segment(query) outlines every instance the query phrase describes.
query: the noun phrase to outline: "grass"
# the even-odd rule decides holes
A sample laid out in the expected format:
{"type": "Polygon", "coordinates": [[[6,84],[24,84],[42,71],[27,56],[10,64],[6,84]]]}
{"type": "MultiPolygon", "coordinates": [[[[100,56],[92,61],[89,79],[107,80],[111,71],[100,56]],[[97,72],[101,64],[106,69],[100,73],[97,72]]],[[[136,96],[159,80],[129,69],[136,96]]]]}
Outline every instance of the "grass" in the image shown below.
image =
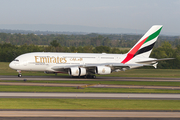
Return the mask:
{"type": "Polygon", "coordinates": [[[29,98],[0,98],[0,109],[54,109],[69,110],[67,109],[76,110],[74,109],[79,110],[180,110],[180,100],[134,100],[124,99],[126,100],[118,99],[77,99],[47,99],[29,98]]]}
{"type": "MultiPolygon", "coordinates": [[[[63,84],[61,83],[73,84],[98,84],[113,85],[133,85],[148,86],[173,86],[180,87],[180,82],[176,82],[164,81],[115,81],[107,80],[103,81],[93,80],[92,81],[90,80],[86,81],[88,80],[81,80],[77,81],[69,80],[59,80],[61,81],[53,80],[28,80],[24,83],[54,83],[63,84]]],[[[0,82],[16,82],[23,83],[25,82],[21,80],[0,80],[0,82]]]]}
{"type": "MultiPolygon", "coordinates": [[[[110,74],[111,75],[99,75],[97,76],[101,76],[118,77],[154,77],[163,78],[167,77],[172,78],[179,78],[180,76],[180,70],[178,69],[131,69],[133,70],[128,70],[124,72],[123,71],[110,74]]],[[[9,63],[7,62],[0,62],[0,75],[16,75],[18,74],[14,69],[13,71],[10,67],[9,69],[9,63]]],[[[43,76],[47,75],[48,76],[53,76],[51,75],[55,76],[52,74],[46,74],[42,72],[26,72],[24,71],[21,73],[25,76],[43,76]]],[[[66,76],[69,74],[58,74],[58,76],[66,76]]]]}
{"type": "Polygon", "coordinates": [[[72,92],[83,93],[180,93],[180,90],[176,90],[160,89],[137,89],[121,88],[90,88],[78,89],[75,87],[56,87],[40,86],[0,86],[0,92],[70,92],[74,93],[72,92]]]}

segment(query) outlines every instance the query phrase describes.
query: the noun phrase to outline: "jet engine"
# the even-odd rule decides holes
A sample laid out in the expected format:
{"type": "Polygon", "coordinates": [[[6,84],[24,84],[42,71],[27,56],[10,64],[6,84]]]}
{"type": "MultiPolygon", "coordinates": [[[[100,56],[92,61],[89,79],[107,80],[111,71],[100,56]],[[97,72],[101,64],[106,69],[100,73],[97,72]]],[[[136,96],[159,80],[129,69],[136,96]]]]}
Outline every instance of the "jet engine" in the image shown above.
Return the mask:
{"type": "Polygon", "coordinates": [[[75,76],[82,76],[86,75],[86,69],[85,68],[71,67],[68,72],[70,74],[68,75],[75,76]]]}
{"type": "Polygon", "coordinates": [[[111,72],[111,68],[110,67],[102,66],[97,66],[96,69],[96,74],[101,74],[99,75],[104,74],[110,74],[111,72]]]}

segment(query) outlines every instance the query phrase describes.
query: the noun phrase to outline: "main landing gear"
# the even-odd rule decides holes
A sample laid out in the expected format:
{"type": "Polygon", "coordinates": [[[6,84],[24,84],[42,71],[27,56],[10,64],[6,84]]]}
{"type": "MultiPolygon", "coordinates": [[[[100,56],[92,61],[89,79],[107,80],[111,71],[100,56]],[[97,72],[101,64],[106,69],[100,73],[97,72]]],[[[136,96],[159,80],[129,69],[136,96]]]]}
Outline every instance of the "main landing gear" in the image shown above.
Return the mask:
{"type": "Polygon", "coordinates": [[[86,75],[84,76],[70,76],[73,78],[86,78],[95,79],[97,77],[94,75],[86,75]]]}
{"type": "Polygon", "coordinates": [[[83,77],[86,78],[91,78],[95,79],[97,77],[94,75],[87,75],[83,77]]]}

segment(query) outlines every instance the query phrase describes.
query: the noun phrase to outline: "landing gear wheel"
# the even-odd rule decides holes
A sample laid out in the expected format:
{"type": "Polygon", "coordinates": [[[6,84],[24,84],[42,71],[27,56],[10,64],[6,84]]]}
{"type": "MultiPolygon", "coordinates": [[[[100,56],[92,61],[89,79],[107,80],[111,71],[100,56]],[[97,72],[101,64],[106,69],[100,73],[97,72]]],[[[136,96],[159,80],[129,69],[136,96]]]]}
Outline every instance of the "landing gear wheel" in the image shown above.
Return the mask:
{"type": "Polygon", "coordinates": [[[94,75],[90,76],[94,79],[97,77],[94,75]]]}
{"type": "Polygon", "coordinates": [[[91,76],[90,75],[86,75],[86,78],[91,78],[91,76]]]}
{"type": "Polygon", "coordinates": [[[18,77],[22,77],[22,75],[20,74],[18,74],[18,77]]]}
{"type": "Polygon", "coordinates": [[[95,79],[97,77],[94,75],[87,75],[83,77],[86,78],[90,78],[91,80],[91,78],[95,79]]]}

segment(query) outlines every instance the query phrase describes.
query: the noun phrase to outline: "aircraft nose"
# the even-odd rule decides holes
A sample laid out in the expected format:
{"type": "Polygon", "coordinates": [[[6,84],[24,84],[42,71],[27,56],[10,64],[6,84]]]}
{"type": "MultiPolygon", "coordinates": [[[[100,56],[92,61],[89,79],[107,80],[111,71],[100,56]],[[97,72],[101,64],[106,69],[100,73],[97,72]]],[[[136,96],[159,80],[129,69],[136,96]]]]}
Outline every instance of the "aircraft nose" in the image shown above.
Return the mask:
{"type": "Polygon", "coordinates": [[[15,65],[12,61],[9,65],[9,66],[11,69],[15,69],[15,65]]]}

